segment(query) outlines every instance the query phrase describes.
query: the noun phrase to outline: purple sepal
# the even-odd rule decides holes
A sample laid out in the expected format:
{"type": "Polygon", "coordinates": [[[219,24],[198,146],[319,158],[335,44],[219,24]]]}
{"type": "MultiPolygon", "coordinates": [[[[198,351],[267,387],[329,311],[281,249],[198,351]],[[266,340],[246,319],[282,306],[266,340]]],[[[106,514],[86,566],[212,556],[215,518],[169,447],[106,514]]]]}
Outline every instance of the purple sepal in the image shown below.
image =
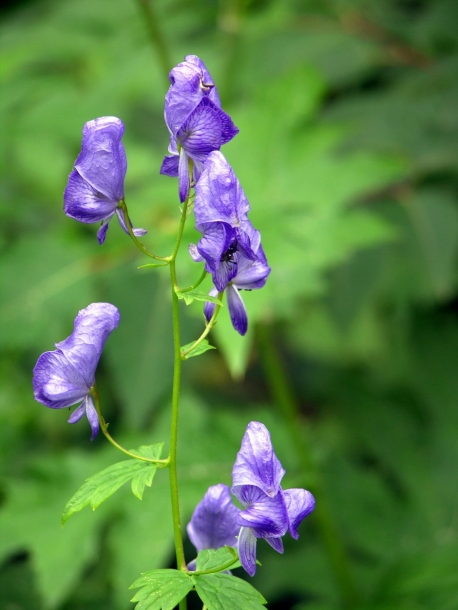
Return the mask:
{"type": "Polygon", "coordinates": [[[111,201],[120,202],[124,197],[124,180],[127,168],[126,154],[121,140],[124,130],[124,126],[120,118],[107,116],[95,119],[86,123],[83,129],[82,149],[75,162],[75,168],[83,179],[95,189],[111,201]]]}
{"type": "Polygon", "coordinates": [[[281,537],[266,537],[265,539],[273,549],[282,554],[284,553],[284,549],[283,542],[281,537]]]}
{"type": "Polygon", "coordinates": [[[97,233],[97,237],[99,245],[101,245],[104,243],[109,226],[109,223],[106,221],[104,221],[101,226],[97,233]]]}
{"type": "MultiPolygon", "coordinates": [[[[211,274],[216,273],[221,262],[223,255],[228,249],[235,238],[235,232],[228,224],[221,222],[203,224],[203,230],[204,234],[197,244],[197,249],[199,253],[206,261],[206,268],[211,274]]],[[[225,284],[222,289],[224,290],[225,284]]]]}
{"type": "Polygon", "coordinates": [[[188,156],[185,149],[183,147],[180,152],[179,158],[178,171],[179,193],[179,197],[181,204],[188,198],[190,187],[189,164],[188,160],[188,156]]]}
{"type": "MultiPolygon", "coordinates": [[[[208,323],[211,319],[215,310],[216,304],[212,302],[206,301],[204,307],[204,315],[208,323]]],[[[209,293],[209,296],[216,297],[218,296],[218,291],[216,288],[212,288],[209,293]]]]}
{"type": "MultiPolygon", "coordinates": [[[[119,208],[117,209],[116,210],[116,214],[121,227],[124,231],[126,234],[130,235],[129,232],[126,221],[125,217],[125,213],[123,209],[119,208]]],[[[132,231],[135,236],[138,237],[145,235],[148,231],[142,228],[133,228],[132,226],[132,231]]]]}
{"type": "Polygon", "coordinates": [[[83,402],[70,416],[67,423],[73,424],[78,422],[85,415],[86,415],[90,424],[92,432],[91,441],[97,436],[99,429],[99,421],[95,406],[90,396],[86,396],[83,402]]]}
{"type": "Polygon", "coordinates": [[[233,170],[223,155],[218,150],[209,154],[205,162],[203,171],[196,185],[196,195],[194,207],[197,231],[203,232],[204,224],[211,222],[225,222],[234,228],[241,227],[242,223],[247,220],[246,215],[250,208],[248,201],[233,170]]]}
{"type": "Polygon", "coordinates": [[[233,503],[230,494],[228,486],[223,484],[218,484],[209,488],[205,494],[202,500],[197,506],[187,527],[187,531],[190,539],[198,552],[204,549],[217,549],[224,546],[236,547],[237,543],[237,537],[240,527],[237,522],[237,517],[240,511],[233,503]]]}
{"type": "Polygon", "coordinates": [[[256,569],[256,551],[257,539],[251,529],[246,527],[242,527],[239,534],[238,541],[238,550],[239,558],[243,568],[250,576],[254,576],[256,569]]]}
{"type": "Polygon", "coordinates": [[[264,538],[274,536],[283,536],[288,530],[288,517],[284,499],[282,493],[278,493],[273,497],[266,495],[260,488],[250,485],[246,485],[239,487],[235,487],[231,490],[235,496],[246,509],[240,512],[238,519],[238,525],[251,528],[255,536],[259,538],[264,538]]]}
{"type": "Polygon", "coordinates": [[[119,202],[110,199],[94,189],[88,182],[83,179],[76,169],[73,169],[69,176],[67,185],[64,195],[64,211],[66,215],[80,222],[88,224],[97,222],[111,218],[119,202]]]}
{"type": "Polygon", "coordinates": [[[219,96],[213,80],[204,63],[197,56],[191,55],[187,55],[184,60],[169,72],[169,78],[171,85],[165,97],[165,121],[171,133],[176,133],[180,127],[192,111],[204,97],[208,97],[217,107],[221,107],[219,96]]]}
{"type": "Polygon", "coordinates": [[[248,329],[248,320],[246,308],[238,290],[233,284],[227,285],[227,298],[230,317],[233,327],[240,335],[244,336],[248,329]]]}
{"type": "Polygon", "coordinates": [[[74,168],[70,174],[64,194],[64,214],[82,223],[102,222],[102,226],[99,230],[97,236],[100,245],[105,241],[108,224],[114,213],[118,211],[120,202],[124,200],[124,181],[127,169],[127,162],[124,147],[121,140],[124,130],[124,126],[121,120],[115,117],[102,117],[88,122],[84,125],[83,132],[82,149],[75,162],[74,168]]]}
{"type": "Polygon", "coordinates": [[[178,177],[178,172],[179,158],[178,153],[174,155],[169,155],[165,156],[164,160],[160,169],[160,174],[169,176],[170,177],[178,177]]]}
{"type": "Polygon", "coordinates": [[[294,488],[283,491],[288,517],[290,534],[294,539],[298,539],[299,535],[297,529],[304,518],[314,510],[315,506],[315,499],[311,492],[304,489],[297,489],[294,488]]]}
{"type": "Polygon", "coordinates": [[[285,472],[280,463],[273,450],[269,432],[263,424],[258,422],[250,422],[247,427],[245,434],[232,471],[233,483],[232,493],[237,497],[237,486],[253,485],[257,487],[270,497],[274,497],[280,489],[280,484],[285,472]]]}
{"type": "Polygon", "coordinates": [[[73,333],[62,342],[56,344],[56,350],[42,354],[39,358],[33,372],[33,386],[35,399],[48,407],[58,409],[68,407],[83,402],[70,417],[70,422],[74,423],[80,419],[84,410],[92,427],[92,439],[97,434],[99,426],[97,414],[90,395],[90,391],[95,382],[95,371],[99,361],[103,347],[110,333],[118,326],[120,316],[116,307],[108,303],[94,303],[79,312],[75,320],[73,333]]]}

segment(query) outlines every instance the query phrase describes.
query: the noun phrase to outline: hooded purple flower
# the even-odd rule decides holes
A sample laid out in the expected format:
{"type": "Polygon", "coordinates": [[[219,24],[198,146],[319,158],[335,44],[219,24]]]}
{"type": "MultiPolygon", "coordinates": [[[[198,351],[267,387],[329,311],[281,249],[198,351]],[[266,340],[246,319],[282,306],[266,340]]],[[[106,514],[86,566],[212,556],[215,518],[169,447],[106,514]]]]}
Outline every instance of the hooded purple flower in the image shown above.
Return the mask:
{"type": "Polygon", "coordinates": [[[230,117],[222,110],[218,92],[210,75],[204,64],[197,56],[189,55],[169,73],[170,86],[165,99],[165,120],[170,133],[169,155],[164,158],[160,173],[173,177],[179,176],[179,191],[180,201],[184,202],[188,196],[190,187],[189,160],[193,162],[193,180],[197,181],[202,171],[205,160],[209,153],[216,150],[233,138],[238,132],[230,117]]]}
{"type": "Polygon", "coordinates": [[[220,292],[237,275],[237,269],[235,253],[240,251],[246,259],[256,260],[256,248],[259,248],[260,238],[259,234],[252,226],[247,216],[250,207],[247,199],[233,170],[223,155],[218,151],[214,151],[208,156],[201,176],[196,186],[196,195],[194,207],[196,225],[196,229],[203,234],[196,247],[191,249],[191,254],[195,260],[205,260],[205,267],[208,272],[212,273],[215,286],[220,292]]]}
{"type": "Polygon", "coordinates": [[[309,491],[302,489],[291,489],[283,491],[281,487],[281,481],[285,472],[274,452],[268,430],[262,423],[252,421],[248,425],[232,471],[233,483],[232,492],[245,509],[239,513],[237,520],[241,528],[238,540],[238,550],[241,563],[249,575],[254,576],[256,569],[256,548],[257,538],[263,538],[278,552],[283,553],[283,544],[281,538],[288,530],[294,539],[298,538],[297,528],[301,522],[315,507],[314,497],[309,491]]]}
{"type": "MultiPolygon", "coordinates": [[[[227,277],[223,275],[228,270],[227,278],[235,272],[235,276],[227,282],[225,289],[230,317],[234,328],[241,336],[245,335],[248,329],[248,316],[240,291],[258,289],[263,287],[270,272],[262,247],[260,243],[256,249],[256,260],[250,260],[241,252],[235,246],[223,255],[216,275],[220,278],[227,277]]],[[[206,302],[204,308],[204,315],[209,323],[215,309],[215,303],[206,302]]],[[[200,259],[196,247],[191,244],[190,251],[195,261],[200,259]]],[[[210,296],[216,297],[220,291],[215,285],[209,292],[210,296]]]]}
{"type": "Polygon", "coordinates": [[[91,388],[95,383],[95,373],[105,342],[109,335],[119,324],[120,314],[116,307],[108,303],[94,303],[79,312],[75,320],[73,333],[65,340],[56,344],[57,350],[43,353],[39,358],[33,372],[33,386],[35,399],[48,407],[58,409],[65,408],[80,403],[69,419],[69,423],[77,423],[86,413],[92,430],[91,441],[97,435],[99,428],[98,416],[90,392],[91,388]]]}
{"type": "MultiPolygon", "coordinates": [[[[64,211],[66,215],[80,222],[87,223],[103,222],[97,234],[99,244],[104,243],[110,219],[116,213],[122,229],[128,234],[127,222],[123,210],[118,206],[124,199],[124,180],[127,169],[127,163],[125,151],[121,139],[124,132],[124,126],[121,120],[115,117],[101,117],[88,122],[84,125],[82,147],[68,180],[64,195],[64,211]]],[[[135,236],[141,236],[147,232],[143,229],[133,229],[135,236]]]]}
{"type": "MultiPolygon", "coordinates": [[[[242,335],[246,334],[248,326],[247,312],[239,291],[258,289],[264,286],[270,271],[261,243],[260,233],[251,224],[247,217],[249,204],[232,169],[220,153],[212,153],[207,161],[205,170],[196,188],[196,228],[205,233],[198,245],[190,244],[189,251],[194,261],[199,262],[205,260],[205,269],[212,274],[214,285],[209,296],[215,296],[226,289],[229,312],[234,329],[242,335]],[[212,218],[211,222],[201,222],[207,218],[212,218]],[[218,167],[223,171],[218,174],[218,167]],[[235,227],[230,226],[230,221],[235,227]]],[[[208,322],[212,316],[215,308],[214,303],[207,302],[203,310],[208,322]]]]}
{"type": "MultiPolygon", "coordinates": [[[[237,547],[237,536],[241,527],[237,523],[237,517],[240,511],[232,502],[228,486],[223,484],[219,484],[209,487],[202,500],[197,506],[187,527],[188,536],[198,552],[205,549],[216,549],[226,546],[237,547]]],[[[190,562],[189,569],[195,569],[194,562],[190,562]]]]}

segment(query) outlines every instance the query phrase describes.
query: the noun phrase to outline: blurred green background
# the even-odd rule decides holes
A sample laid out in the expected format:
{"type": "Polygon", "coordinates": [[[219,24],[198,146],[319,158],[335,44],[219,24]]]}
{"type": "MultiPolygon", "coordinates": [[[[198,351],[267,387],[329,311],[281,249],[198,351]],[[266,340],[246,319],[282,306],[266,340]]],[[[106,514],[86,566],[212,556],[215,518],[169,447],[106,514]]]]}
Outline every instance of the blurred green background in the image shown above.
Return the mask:
{"type": "MultiPolygon", "coordinates": [[[[137,270],[145,261],[113,221],[103,248],[97,245],[95,226],[80,225],[62,214],[62,192],[80,146],[83,123],[98,116],[117,115],[124,121],[128,164],[126,196],[134,225],[150,229],[144,243],[162,256],[171,252],[179,216],[176,181],[157,174],[169,140],[162,116],[168,70],[192,52],[203,58],[240,133],[224,150],[251,201],[251,221],[260,230],[272,272],[265,289],[243,294],[250,313],[250,332],[242,341],[232,329],[223,310],[212,340],[220,349],[185,363],[179,458],[183,523],[210,484],[230,481],[231,467],[248,421],[260,420],[270,428],[276,452],[287,469],[284,487],[305,486],[318,494],[320,508],[301,525],[299,542],[287,541],[283,557],[261,542],[258,546],[262,565],[252,582],[267,597],[269,610],[335,610],[342,607],[370,610],[452,610],[458,608],[458,201],[458,3],[453,0],[163,0],[149,2],[130,0],[33,0],[5,3],[2,24],[2,191],[0,237],[0,460],[0,606],[6,610],[125,610],[132,607],[128,587],[143,571],[174,564],[166,474],[159,472],[141,502],[122,489],[95,512],[85,509],[60,529],[62,507],[87,477],[122,457],[101,436],[91,443],[87,421],[69,427],[66,412],[52,411],[32,401],[31,372],[39,355],[70,334],[76,312],[94,301],[112,301],[121,311],[121,324],[108,341],[97,375],[103,409],[113,435],[130,447],[167,440],[172,364],[170,311],[167,270],[137,270]]],[[[200,304],[182,307],[183,344],[198,336],[203,326],[200,304]]],[[[201,272],[184,251],[179,269],[181,285],[191,284],[201,272]]],[[[189,225],[184,244],[198,236],[189,225]]]]}

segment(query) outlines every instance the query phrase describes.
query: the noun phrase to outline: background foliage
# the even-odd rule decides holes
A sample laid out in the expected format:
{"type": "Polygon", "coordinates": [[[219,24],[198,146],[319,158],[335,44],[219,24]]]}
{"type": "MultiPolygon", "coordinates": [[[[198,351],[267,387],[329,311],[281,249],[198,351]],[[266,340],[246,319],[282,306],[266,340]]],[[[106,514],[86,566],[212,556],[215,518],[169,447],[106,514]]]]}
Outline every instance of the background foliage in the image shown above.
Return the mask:
{"type": "MultiPolygon", "coordinates": [[[[264,247],[273,270],[265,290],[245,293],[251,322],[247,339],[235,337],[224,311],[212,338],[221,349],[186,362],[179,453],[182,508],[185,522],[209,485],[230,480],[230,469],[248,420],[258,419],[271,428],[275,449],[287,469],[285,485],[314,487],[316,479],[304,469],[279,406],[268,347],[274,345],[284,366],[282,381],[293,403],[299,405],[335,522],[346,547],[352,573],[365,610],[451,610],[458,606],[458,373],[458,207],[457,203],[458,5],[452,0],[160,0],[151,3],[155,19],[146,20],[142,2],[133,0],[33,0],[8,4],[3,21],[2,159],[0,349],[0,457],[2,465],[0,523],[0,605],[8,610],[122,610],[130,608],[128,586],[144,571],[174,563],[166,478],[160,471],[140,502],[125,489],[95,511],[84,510],[59,529],[63,505],[86,478],[120,458],[102,437],[90,444],[87,425],[67,426],[65,413],[51,411],[33,402],[30,377],[38,355],[69,334],[76,312],[92,301],[111,301],[121,310],[121,325],[108,342],[98,373],[102,402],[113,433],[129,446],[166,441],[172,358],[166,271],[136,270],[144,262],[114,223],[102,248],[96,244],[95,227],[80,225],[62,215],[62,192],[79,147],[83,123],[100,115],[118,115],[124,122],[128,163],[126,197],[135,225],[150,229],[146,241],[154,252],[169,254],[178,222],[176,182],[157,174],[168,142],[162,115],[167,71],[190,52],[205,60],[240,133],[225,149],[252,205],[251,220],[262,231],[264,247]]],[[[259,544],[262,566],[253,582],[268,600],[270,609],[336,610],[342,602],[314,516],[302,525],[300,542],[287,544],[284,557],[259,544]]],[[[186,344],[203,328],[198,304],[183,309],[186,344]]],[[[191,284],[201,271],[183,254],[181,284],[191,284]]],[[[190,226],[184,241],[197,239],[190,226]]]]}

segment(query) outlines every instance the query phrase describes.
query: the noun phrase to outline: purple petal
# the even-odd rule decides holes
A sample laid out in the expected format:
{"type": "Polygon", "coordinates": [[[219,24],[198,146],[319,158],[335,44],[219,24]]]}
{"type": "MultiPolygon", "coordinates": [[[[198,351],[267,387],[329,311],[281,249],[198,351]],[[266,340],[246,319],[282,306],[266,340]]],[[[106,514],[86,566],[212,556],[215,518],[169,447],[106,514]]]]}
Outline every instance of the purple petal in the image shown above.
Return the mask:
{"type": "Polygon", "coordinates": [[[221,121],[219,115],[224,113],[216,108],[208,98],[203,98],[196,108],[192,112],[178,131],[176,136],[179,143],[193,159],[198,159],[204,162],[209,153],[220,148],[221,142],[221,121]]]}
{"type": "Polygon", "coordinates": [[[104,221],[101,226],[97,233],[97,237],[99,245],[103,244],[106,238],[107,231],[109,227],[109,225],[108,221],[104,221]]]}
{"type": "Polygon", "coordinates": [[[242,527],[239,534],[238,541],[238,552],[240,561],[244,569],[250,576],[254,576],[256,569],[256,548],[257,540],[250,528],[242,527]]]}
{"type": "Polygon", "coordinates": [[[187,527],[187,531],[190,539],[196,548],[198,552],[204,549],[217,549],[226,545],[234,547],[237,545],[237,536],[241,527],[237,524],[237,518],[239,510],[233,503],[227,486],[223,484],[219,484],[209,488],[203,499],[197,506],[187,527]]]}
{"type": "Polygon", "coordinates": [[[256,537],[282,536],[287,532],[289,524],[287,512],[284,499],[281,492],[271,498],[260,489],[252,485],[246,485],[233,488],[232,491],[235,496],[242,504],[247,509],[239,513],[238,520],[238,525],[251,528],[256,537]]]}
{"type": "Polygon", "coordinates": [[[81,420],[81,419],[86,413],[86,401],[83,401],[83,403],[77,407],[77,408],[70,416],[67,423],[74,424],[81,420]]]}
{"type": "Polygon", "coordinates": [[[285,472],[280,463],[273,450],[269,432],[263,424],[258,422],[250,422],[247,427],[245,434],[232,471],[233,483],[233,493],[237,496],[234,490],[237,486],[252,485],[257,486],[269,496],[274,497],[280,489],[281,480],[285,472]]]}
{"type": "MultiPolygon", "coordinates": [[[[127,226],[124,210],[120,208],[119,208],[115,211],[122,229],[129,235],[130,235],[127,226]]],[[[133,228],[132,226],[132,231],[136,237],[144,236],[147,232],[147,230],[140,228],[133,228]]]]}
{"type": "Polygon", "coordinates": [[[271,270],[267,263],[267,261],[261,246],[260,246],[256,253],[256,260],[251,260],[243,256],[238,256],[238,264],[237,275],[234,279],[232,283],[240,289],[258,289],[263,287],[271,270]]]}
{"type": "Polygon", "coordinates": [[[243,301],[238,290],[234,285],[230,284],[226,289],[229,312],[232,324],[235,330],[242,336],[246,334],[248,327],[248,319],[246,309],[243,301]]]}
{"type": "Polygon", "coordinates": [[[200,254],[198,250],[196,245],[191,243],[188,247],[188,250],[190,255],[194,261],[195,262],[202,262],[205,260],[204,259],[200,254]]]}
{"type": "Polygon", "coordinates": [[[273,549],[277,551],[279,553],[283,554],[284,550],[283,542],[281,537],[266,537],[265,539],[273,549]]]}
{"type": "Polygon", "coordinates": [[[288,489],[283,492],[288,515],[289,525],[289,530],[291,535],[294,539],[298,539],[299,535],[297,529],[300,524],[305,517],[315,509],[315,499],[311,492],[304,489],[288,489]]]}
{"type": "Polygon", "coordinates": [[[238,227],[245,220],[249,207],[248,201],[233,170],[222,154],[218,150],[209,154],[205,162],[203,171],[195,187],[196,195],[194,208],[196,221],[196,229],[203,233],[202,227],[208,222],[224,222],[233,227],[238,227]]]}
{"type": "Polygon", "coordinates": [[[188,198],[190,186],[189,164],[188,160],[188,156],[185,149],[183,147],[180,152],[178,170],[179,190],[179,194],[180,202],[182,203],[188,198]]]}
{"type": "Polygon", "coordinates": [[[215,286],[217,290],[221,292],[225,290],[231,280],[236,276],[237,270],[237,263],[234,259],[234,261],[221,261],[216,270],[213,274],[212,277],[215,286]]]}
{"type": "Polygon", "coordinates": [[[160,169],[160,174],[169,176],[170,177],[177,177],[178,175],[179,155],[167,155],[164,159],[162,165],[160,169]]]}
{"type": "Polygon", "coordinates": [[[108,303],[94,303],[79,312],[75,320],[73,333],[62,342],[56,344],[57,349],[62,352],[68,361],[85,381],[87,388],[91,387],[94,383],[95,371],[105,342],[111,332],[118,326],[120,317],[119,312],[116,307],[108,303]]]}
{"type": "MultiPolygon", "coordinates": [[[[215,303],[210,302],[206,301],[204,307],[204,315],[208,323],[211,319],[213,315],[216,305],[215,303]]],[[[214,287],[209,291],[209,296],[216,297],[218,296],[218,290],[214,287]]]]}
{"type": "Polygon", "coordinates": [[[121,120],[115,117],[102,117],[86,123],[83,129],[82,149],[75,163],[75,168],[84,180],[90,184],[94,189],[113,202],[120,202],[124,197],[124,180],[127,168],[127,160],[121,139],[124,131],[124,126],[121,120]]]}
{"type": "Polygon", "coordinates": [[[180,127],[192,111],[204,97],[208,97],[217,107],[221,106],[219,98],[214,82],[204,64],[198,57],[189,54],[184,61],[171,70],[169,77],[171,84],[165,98],[165,117],[166,123],[171,133],[176,133],[180,127]]]}
{"type": "Polygon", "coordinates": [[[49,407],[58,409],[71,406],[83,400],[89,390],[85,380],[61,351],[46,352],[40,356],[33,371],[33,380],[34,396],[36,400],[49,407]]]}
{"type": "Polygon", "coordinates": [[[64,213],[68,216],[82,223],[92,223],[107,220],[112,216],[118,204],[93,188],[92,186],[81,177],[77,170],[73,170],[70,175],[68,181],[64,194],[64,213]]]}
{"type": "Polygon", "coordinates": [[[234,231],[228,224],[218,222],[203,225],[203,236],[199,241],[197,245],[198,252],[205,260],[207,264],[206,268],[208,272],[215,273],[219,266],[224,252],[226,252],[234,238],[234,231]]]}
{"type": "Polygon", "coordinates": [[[88,395],[85,402],[86,406],[86,414],[92,430],[91,441],[97,436],[99,429],[99,421],[98,417],[92,398],[88,395]]]}

